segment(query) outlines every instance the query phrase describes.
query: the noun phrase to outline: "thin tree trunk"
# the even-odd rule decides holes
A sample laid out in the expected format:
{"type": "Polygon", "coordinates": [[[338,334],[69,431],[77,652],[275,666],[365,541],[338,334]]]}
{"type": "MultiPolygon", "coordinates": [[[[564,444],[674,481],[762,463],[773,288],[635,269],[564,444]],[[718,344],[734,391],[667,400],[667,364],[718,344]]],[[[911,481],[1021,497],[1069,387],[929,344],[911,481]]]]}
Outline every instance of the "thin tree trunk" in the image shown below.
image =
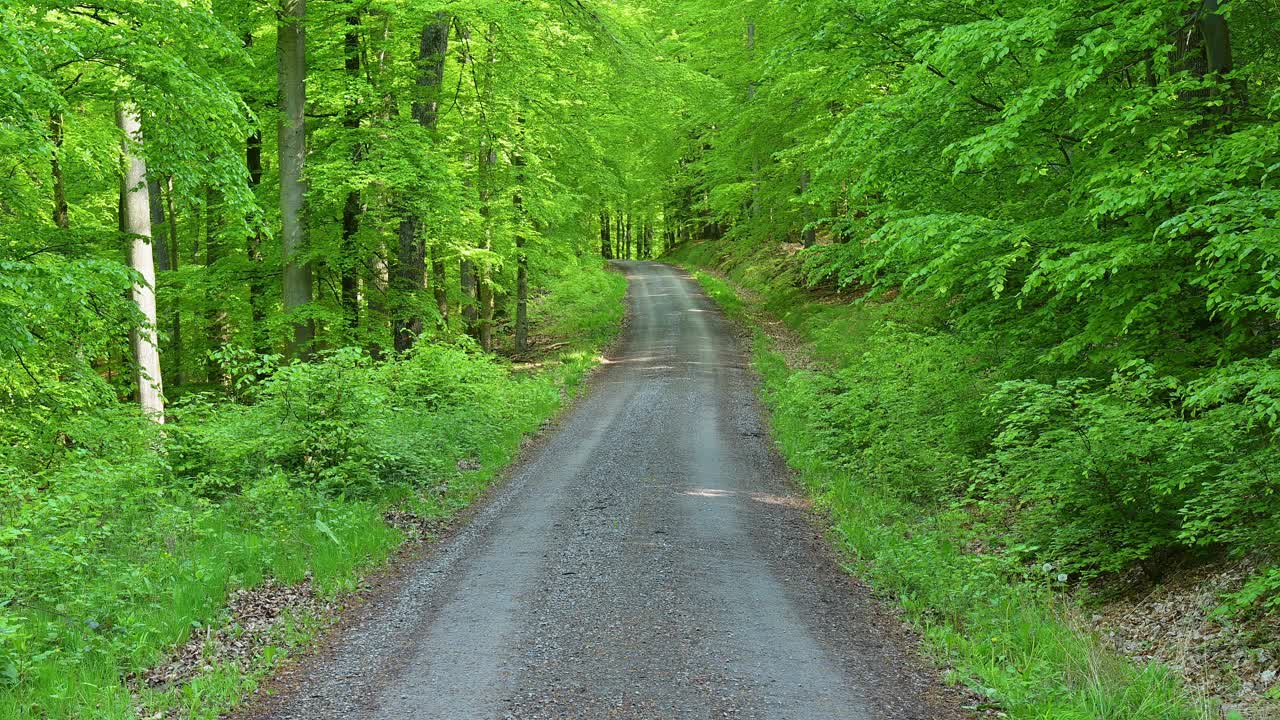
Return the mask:
{"type": "Polygon", "coordinates": [[[473,337],[477,337],[477,331],[479,313],[477,307],[475,266],[470,260],[465,258],[460,261],[459,276],[464,332],[473,337]]]}
{"type": "MultiPolygon", "coordinates": [[[[490,275],[491,271],[487,264],[478,269],[476,281],[479,316],[477,338],[482,349],[487,352],[493,349],[494,293],[490,275]]],[[[483,219],[483,249],[487,251],[492,248],[493,226],[491,200],[492,167],[496,162],[496,150],[492,147],[486,147],[482,152],[480,188],[481,196],[481,204],[480,213],[483,219]]]]}
{"type": "MultiPolygon", "coordinates": [[[[264,355],[270,353],[266,343],[264,298],[265,292],[262,271],[262,256],[261,251],[264,235],[261,218],[253,218],[254,225],[246,237],[246,256],[250,266],[248,285],[249,301],[252,326],[250,330],[251,344],[257,354],[264,355]]],[[[263,173],[261,131],[255,128],[253,133],[246,139],[246,167],[249,177],[249,189],[255,196],[261,184],[263,173]]],[[[243,40],[244,48],[251,48],[254,44],[254,36],[252,32],[246,32],[243,40]]]]}
{"type": "Polygon", "coordinates": [[[398,232],[398,260],[395,276],[395,288],[398,292],[398,301],[402,306],[407,305],[412,308],[407,310],[403,307],[397,310],[397,316],[393,341],[396,351],[401,352],[409,350],[421,334],[423,327],[421,317],[413,306],[416,297],[421,293],[424,282],[424,260],[421,252],[422,246],[418,238],[419,232],[416,217],[406,216],[400,222],[398,232]]]}
{"type": "MultiPolygon", "coordinates": [[[[282,223],[282,254],[285,264],[283,283],[283,302],[286,313],[296,313],[313,299],[313,275],[310,263],[303,262],[298,256],[305,250],[307,239],[304,174],[306,151],[305,120],[306,92],[305,88],[306,70],[305,27],[306,0],[282,0],[277,44],[279,92],[282,106],[279,135],[279,163],[281,179],[280,204],[282,223]]],[[[293,337],[285,346],[288,357],[306,357],[315,335],[313,322],[293,317],[293,337]]]]}
{"type": "Polygon", "coordinates": [[[434,245],[431,249],[431,285],[439,316],[440,327],[445,330],[448,326],[449,316],[449,307],[447,289],[447,277],[445,261],[440,257],[441,249],[434,245]]]}
{"type": "Polygon", "coordinates": [[[145,163],[134,149],[142,142],[140,122],[136,109],[122,106],[117,111],[117,123],[125,138],[122,149],[126,166],[121,186],[121,225],[123,230],[132,236],[130,258],[131,267],[139,274],[140,281],[133,286],[132,297],[143,319],[142,324],[131,332],[137,364],[138,396],[143,413],[151,420],[163,424],[165,420],[165,412],[159,350],[156,335],[155,267],[151,245],[151,226],[150,205],[145,163]]]}
{"type": "MultiPolygon", "coordinates": [[[[205,262],[206,288],[205,292],[206,324],[211,347],[216,348],[224,346],[229,342],[227,327],[227,312],[222,293],[209,290],[215,283],[214,267],[221,258],[220,213],[221,200],[218,192],[211,186],[205,186],[205,262]]],[[[227,379],[223,374],[221,368],[211,356],[206,357],[206,375],[210,383],[226,384],[227,379]]]]}
{"type": "MultiPolygon", "coordinates": [[[[802,236],[804,248],[812,247],[816,242],[816,229],[813,225],[814,221],[809,203],[805,202],[803,206],[804,210],[804,218],[805,225],[802,236]]],[[[801,192],[802,196],[808,193],[811,180],[810,171],[806,170],[801,173],[801,192]]]]}
{"type": "Polygon", "coordinates": [[[387,304],[387,297],[391,283],[390,250],[385,244],[380,244],[372,259],[369,269],[370,279],[368,284],[367,317],[366,326],[372,326],[376,322],[381,338],[373,346],[371,355],[376,358],[381,358],[383,346],[380,344],[385,340],[389,315],[387,304]]]}
{"type": "MultiPolygon", "coordinates": [[[[493,248],[494,225],[491,204],[493,196],[493,171],[497,161],[496,139],[490,127],[483,127],[478,186],[481,203],[480,212],[483,222],[483,249],[487,252],[493,248]]],[[[491,263],[487,260],[478,269],[476,281],[479,307],[478,339],[482,349],[487,352],[493,350],[493,333],[495,302],[491,263]]],[[[481,81],[480,96],[482,105],[487,104],[493,94],[494,67],[496,60],[496,23],[490,22],[486,34],[486,56],[481,81]]]]}
{"type": "Polygon", "coordinates": [[[513,166],[517,169],[516,178],[516,187],[513,197],[516,220],[516,229],[515,240],[517,267],[516,298],[516,313],[514,337],[516,353],[522,353],[528,349],[528,262],[526,251],[525,229],[527,220],[523,196],[526,179],[525,167],[526,163],[523,152],[524,137],[523,118],[518,118],[519,133],[517,150],[512,159],[513,166]]]}
{"type": "Polygon", "coordinates": [[[148,194],[151,225],[153,231],[152,244],[153,263],[158,274],[170,271],[170,254],[167,241],[163,229],[166,225],[165,207],[161,184],[159,180],[154,178],[148,178],[148,194]]]}
{"type": "MultiPolygon", "coordinates": [[[[166,179],[164,196],[167,214],[170,257],[169,266],[175,272],[179,270],[181,257],[178,239],[178,225],[174,197],[174,178],[170,176],[166,179]]],[[[175,371],[172,378],[172,386],[177,387],[184,385],[186,379],[183,367],[183,342],[180,303],[175,301],[173,305],[172,326],[170,342],[173,358],[171,364],[175,371]]]]}
{"type": "Polygon", "coordinates": [[[602,210],[600,214],[601,255],[606,260],[612,260],[613,256],[612,245],[610,235],[610,227],[611,219],[608,210],[602,210]]]}
{"type": "Polygon", "coordinates": [[[527,241],[522,233],[516,236],[515,241],[517,256],[517,296],[515,330],[515,348],[517,352],[525,352],[528,348],[529,323],[528,318],[528,297],[529,293],[528,272],[528,260],[526,250],[527,241]]]}
{"type": "MultiPolygon", "coordinates": [[[[423,330],[423,322],[415,301],[426,288],[426,240],[416,213],[406,212],[400,224],[397,276],[397,288],[401,294],[400,302],[408,305],[412,310],[402,310],[395,323],[394,342],[397,350],[402,352],[410,349],[423,330]]],[[[443,82],[450,17],[447,13],[437,12],[431,22],[424,25],[420,35],[417,84],[418,94],[412,105],[412,115],[421,126],[434,133],[438,125],[440,88],[443,82]]],[[[447,317],[447,296],[443,287],[443,263],[432,257],[432,269],[436,277],[434,299],[443,317],[447,317]]]]}
{"type": "Polygon", "coordinates": [[[61,155],[64,138],[64,121],[62,113],[54,111],[50,117],[50,137],[53,148],[51,155],[51,171],[54,188],[54,205],[53,220],[57,228],[65,230],[69,228],[69,207],[66,199],[65,180],[61,165],[61,155]]]}
{"type": "MultiPolygon", "coordinates": [[[[246,238],[246,253],[251,267],[248,286],[251,315],[253,325],[251,333],[256,353],[266,355],[269,351],[266,344],[265,319],[265,290],[262,272],[262,246],[264,235],[260,219],[255,219],[255,225],[246,238]]],[[[249,176],[250,189],[255,193],[261,182],[263,174],[262,155],[262,140],[260,132],[256,131],[248,139],[246,145],[246,164],[249,176]]]]}
{"type": "MultiPolygon", "coordinates": [[[[422,93],[421,110],[415,109],[419,122],[433,131],[437,129],[439,121],[440,91],[443,83],[448,46],[451,17],[447,12],[437,12],[433,23],[426,25],[421,33],[419,62],[423,64],[419,80],[422,93]]],[[[439,316],[441,328],[447,328],[449,313],[446,268],[439,246],[433,244],[430,250],[430,259],[433,294],[439,316]]]]}
{"type": "MultiPolygon", "coordinates": [[[[360,322],[359,295],[359,265],[356,261],[358,254],[355,244],[355,237],[359,230],[363,207],[359,190],[353,189],[348,192],[344,205],[342,219],[340,284],[341,288],[341,303],[344,310],[348,326],[353,330],[358,329],[360,322]]],[[[360,17],[356,15],[347,16],[348,30],[344,37],[345,69],[348,78],[353,82],[359,79],[361,68],[359,34],[360,17]]],[[[361,120],[358,108],[352,102],[345,110],[343,127],[354,132],[360,128],[361,120]]],[[[362,144],[356,143],[352,151],[352,167],[360,163],[364,154],[362,144]]]]}

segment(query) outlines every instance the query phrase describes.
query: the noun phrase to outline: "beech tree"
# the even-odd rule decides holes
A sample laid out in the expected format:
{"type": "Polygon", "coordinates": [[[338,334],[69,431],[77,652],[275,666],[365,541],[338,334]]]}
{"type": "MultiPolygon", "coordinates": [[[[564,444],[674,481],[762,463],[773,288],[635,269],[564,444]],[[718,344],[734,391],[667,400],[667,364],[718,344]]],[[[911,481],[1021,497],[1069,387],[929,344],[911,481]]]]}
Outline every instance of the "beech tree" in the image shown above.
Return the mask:
{"type": "Polygon", "coordinates": [[[156,334],[157,320],[155,287],[156,277],[152,247],[151,203],[145,163],[139,152],[142,140],[141,125],[136,108],[123,104],[117,111],[117,123],[123,135],[122,147],[125,169],[120,187],[121,228],[130,238],[130,265],[139,277],[133,285],[132,296],[141,318],[141,324],[132,331],[134,353],[136,358],[138,396],[144,415],[163,425],[165,417],[159,347],[156,334]]]}
{"type": "Polygon", "coordinates": [[[287,354],[298,356],[309,352],[314,333],[313,320],[298,317],[298,311],[312,301],[313,293],[312,265],[303,255],[307,249],[306,189],[304,177],[307,149],[305,120],[306,106],[306,0],[281,0],[277,34],[278,84],[281,107],[279,131],[280,203],[282,255],[284,260],[283,295],[285,312],[292,313],[293,336],[287,354]]]}

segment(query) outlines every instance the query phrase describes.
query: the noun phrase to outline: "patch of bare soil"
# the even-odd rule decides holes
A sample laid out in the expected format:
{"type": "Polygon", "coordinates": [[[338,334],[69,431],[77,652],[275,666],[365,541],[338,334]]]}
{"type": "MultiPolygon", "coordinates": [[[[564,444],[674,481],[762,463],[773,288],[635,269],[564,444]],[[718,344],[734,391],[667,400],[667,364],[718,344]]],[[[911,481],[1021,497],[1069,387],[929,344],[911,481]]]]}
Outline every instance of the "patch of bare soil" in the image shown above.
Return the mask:
{"type": "Polygon", "coordinates": [[[289,585],[269,578],[259,587],[237,590],[230,597],[222,615],[227,619],[214,627],[196,631],[162,663],[131,679],[134,688],[157,688],[181,686],[217,665],[234,664],[247,670],[266,647],[278,641],[280,627],[288,618],[323,617],[333,612],[332,604],[316,594],[309,577],[300,583],[289,585]]]}
{"type": "Polygon", "coordinates": [[[1139,663],[1158,662],[1180,673],[1189,687],[1207,697],[1222,700],[1224,717],[1233,710],[1249,720],[1273,720],[1280,716],[1280,682],[1280,617],[1258,618],[1236,621],[1216,615],[1224,595],[1239,590],[1258,566],[1253,560],[1225,563],[1210,563],[1179,571],[1145,592],[1109,603],[1092,616],[1093,627],[1117,652],[1139,663]]]}

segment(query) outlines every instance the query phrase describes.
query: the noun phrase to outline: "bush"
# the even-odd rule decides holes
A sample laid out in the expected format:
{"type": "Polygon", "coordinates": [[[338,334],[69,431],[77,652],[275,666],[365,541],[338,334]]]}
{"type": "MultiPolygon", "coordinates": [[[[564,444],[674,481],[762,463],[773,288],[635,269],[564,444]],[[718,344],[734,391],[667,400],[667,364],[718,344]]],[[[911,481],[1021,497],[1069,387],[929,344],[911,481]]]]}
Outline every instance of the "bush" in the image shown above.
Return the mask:
{"type": "MultiPolygon", "coordinates": [[[[171,423],[161,428],[145,421],[94,373],[50,377],[37,392],[8,397],[0,419],[0,644],[0,718],[136,718],[139,709],[121,677],[147,669],[192,633],[217,624],[228,592],[274,578],[290,584],[307,577],[325,594],[352,589],[361,568],[385,558],[402,539],[383,519],[387,507],[407,499],[418,513],[444,516],[469,503],[519,448],[521,438],[553,414],[596,357],[596,350],[618,327],[626,281],[593,268],[554,282],[549,305],[563,292],[584,323],[563,322],[572,350],[542,373],[517,373],[467,344],[421,344],[407,357],[375,362],[358,349],[338,349],[314,362],[276,367],[276,359],[229,348],[217,359],[232,368],[233,397],[191,393],[171,407],[171,423]]],[[[220,693],[190,703],[233,703],[245,679],[232,667],[220,693]]]]}

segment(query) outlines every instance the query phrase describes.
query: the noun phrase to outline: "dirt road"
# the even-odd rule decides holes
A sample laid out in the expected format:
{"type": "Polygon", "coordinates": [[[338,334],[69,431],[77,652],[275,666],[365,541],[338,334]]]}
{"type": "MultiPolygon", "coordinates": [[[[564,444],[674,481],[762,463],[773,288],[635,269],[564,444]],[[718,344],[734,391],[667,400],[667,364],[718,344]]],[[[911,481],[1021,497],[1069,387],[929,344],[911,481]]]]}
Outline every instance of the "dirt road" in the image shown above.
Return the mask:
{"type": "Polygon", "coordinates": [[[407,569],[407,576],[332,641],[332,649],[281,681],[282,693],[253,711],[266,720],[565,718],[715,718],[936,720],[959,716],[912,653],[910,640],[857,583],[842,573],[767,438],[743,341],[687,273],[655,263],[618,263],[630,280],[631,323],[587,395],[458,534],[407,569]]]}

